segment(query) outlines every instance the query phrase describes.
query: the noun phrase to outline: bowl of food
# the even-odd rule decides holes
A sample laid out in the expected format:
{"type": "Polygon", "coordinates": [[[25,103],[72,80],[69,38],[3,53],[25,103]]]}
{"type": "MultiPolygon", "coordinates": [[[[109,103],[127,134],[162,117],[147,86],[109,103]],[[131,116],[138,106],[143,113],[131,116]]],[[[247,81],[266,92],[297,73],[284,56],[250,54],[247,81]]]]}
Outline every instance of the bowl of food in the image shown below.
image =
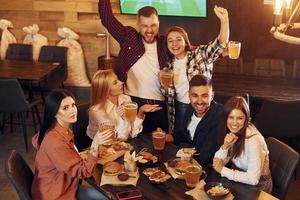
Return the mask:
{"type": "Polygon", "coordinates": [[[209,182],[205,184],[204,189],[208,197],[213,200],[220,200],[224,198],[224,197],[230,193],[230,191],[229,187],[228,187],[223,184],[219,182],[209,182]]]}
{"type": "Polygon", "coordinates": [[[120,173],[122,169],[121,163],[120,165],[118,162],[112,161],[110,162],[105,163],[103,167],[103,171],[104,175],[109,176],[114,176],[120,173]]]}

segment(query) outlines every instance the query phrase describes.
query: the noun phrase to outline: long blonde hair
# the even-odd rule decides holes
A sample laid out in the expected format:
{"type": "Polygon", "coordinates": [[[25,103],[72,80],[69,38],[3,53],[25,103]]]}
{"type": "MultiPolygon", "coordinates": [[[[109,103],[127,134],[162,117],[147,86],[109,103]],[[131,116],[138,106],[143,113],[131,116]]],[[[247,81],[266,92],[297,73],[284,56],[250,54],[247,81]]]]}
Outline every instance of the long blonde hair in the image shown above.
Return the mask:
{"type": "Polygon", "coordinates": [[[91,97],[90,108],[97,106],[98,109],[105,110],[105,108],[107,100],[109,94],[110,86],[113,84],[114,76],[116,76],[113,70],[112,69],[108,69],[106,70],[98,70],[94,75],[92,80],[91,93],[91,97]]]}

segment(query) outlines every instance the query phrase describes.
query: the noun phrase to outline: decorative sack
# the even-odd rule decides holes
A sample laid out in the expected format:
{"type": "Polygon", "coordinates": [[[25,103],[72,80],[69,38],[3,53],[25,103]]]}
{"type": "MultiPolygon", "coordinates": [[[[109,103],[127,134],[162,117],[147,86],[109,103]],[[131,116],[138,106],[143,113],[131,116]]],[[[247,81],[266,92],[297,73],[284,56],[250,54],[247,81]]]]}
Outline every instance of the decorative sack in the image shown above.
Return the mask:
{"type": "Polygon", "coordinates": [[[15,37],[14,36],[8,29],[9,28],[13,28],[13,26],[11,22],[5,19],[1,19],[0,22],[0,27],[3,31],[2,32],[1,42],[0,51],[0,56],[3,61],[6,57],[6,54],[9,44],[17,42],[15,37]]]}
{"type": "Polygon", "coordinates": [[[39,29],[38,25],[37,24],[33,24],[32,26],[23,27],[23,29],[22,30],[27,34],[24,39],[23,42],[25,44],[31,44],[33,47],[33,60],[36,61],[38,60],[40,52],[41,47],[47,45],[48,45],[48,39],[44,36],[38,33],[39,29]]]}
{"type": "Polygon", "coordinates": [[[85,66],[84,59],[83,51],[81,45],[75,40],[79,40],[79,35],[74,32],[70,29],[65,27],[62,28],[58,28],[57,32],[60,37],[64,38],[57,45],[57,46],[61,46],[68,47],[68,75],[67,79],[64,83],[67,85],[74,86],[88,87],[91,86],[90,82],[88,78],[85,66]]]}

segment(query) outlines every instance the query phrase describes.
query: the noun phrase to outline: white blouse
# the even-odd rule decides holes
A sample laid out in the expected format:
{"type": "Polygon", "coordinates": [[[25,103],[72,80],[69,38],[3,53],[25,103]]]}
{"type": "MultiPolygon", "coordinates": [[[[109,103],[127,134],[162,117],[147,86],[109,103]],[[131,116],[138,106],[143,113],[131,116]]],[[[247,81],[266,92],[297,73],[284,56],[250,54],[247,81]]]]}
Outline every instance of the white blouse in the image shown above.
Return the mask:
{"type": "MultiPolygon", "coordinates": [[[[234,170],[224,166],[221,172],[221,176],[229,179],[234,181],[248,184],[253,185],[257,185],[259,182],[261,176],[270,174],[269,165],[269,158],[268,156],[269,152],[267,146],[263,137],[254,125],[249,125],[246,131],[246,136],[244,150],[240,156],[231,159],[235,166],[239,168],[244,171],[234,170]]],[[[221,148],[215,153],[215,157],[223,160],[225,164],[230,161],[230,157],[228,157],[228,150],[224,150],[221,148]]]]}
{"type": "Polygon", "coordinates": [[[108,122],[109,121],[115,124],[115,128],[118,134],[118,138],[122,140],[126,140],[131,136],[132,138],[137,136],[142,130],[142,125],[143,121],[144,120],[137,117],[136,118],[133,125],[133,129],[131,132],[131,127],[129,122],[125,119],[124,119],[118,114],[117,110],[120,105],[125,102],[130,102],[131,100],[130,96],[128,96],[123,94],[118,96],[118,106],[114,104],[109,100],[108,100],[106,109],[106,113],[100,110],[96,110],[92,108],[89,111],[89,124],[87,128],[87,134],[92,140],[94,136],[97,133],[99,125],[104,122],[108,122]]]}

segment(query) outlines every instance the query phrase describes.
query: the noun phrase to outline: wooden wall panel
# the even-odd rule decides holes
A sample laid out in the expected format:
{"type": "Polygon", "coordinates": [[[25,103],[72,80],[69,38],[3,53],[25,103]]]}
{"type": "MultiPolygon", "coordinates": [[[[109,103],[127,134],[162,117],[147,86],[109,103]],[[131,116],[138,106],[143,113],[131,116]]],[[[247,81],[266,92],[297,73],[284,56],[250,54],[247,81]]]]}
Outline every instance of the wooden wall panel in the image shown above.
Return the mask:
{"type": "MultiPolygon", "coordinates": [[[[206,43],[216,37],[219,31],[219,22],[213,11],[214,4],[222,6],[228,9],[230,20],[230,39],[235,40],[240,40],[242,43],[242,49],[241,54],[246,62],[252,62],[255,57],[266,57],[281,58],[285,59],[288,64],[291,64],[295,58],[299,58],[299,46],[287,44],[274,39],[269,32],[272,22],[272,5],[263,5],[263,1],[259,0],[207,0],[207,8],[208,18],[202,18],[166,17],[160,17],[161,33],[165,33],[169,26],[178,25],[184,27],[189,34],[191,40],[194,45],[206,43]]],[[[62,39],[57,36],[57,28],[65,26],[71,28],[80,35],[79,41],[82,45],[86,58],[86,63],[91,77],[97,68],[97,57],[105,55],[105,38],[95,38],[96,32],[104,32],[105,28],[101,24],[98,14],[98,0],[5,0],[0,0],[0,18],[11,20],[14,26],[11,30],[20,43],[26,34],[21,30],[25,26],[31,25],[34,23],[38,24],[40,28],[40,33],[47,37],[51,46],[56,44],[62,39]]],[[[114,13],[117,19],[126,25],[136,27],[136,16],[132,15],[120,15],[119,0],[111,0],[114,13]]],[[[111,37],[111,53],[117,55],[119,48],[118,43],[111,37]]],[[[252,69],[245,69],[250,71],[252,69]]],[[[251,65],[245,65],[251,67],[251,65]]]]}

